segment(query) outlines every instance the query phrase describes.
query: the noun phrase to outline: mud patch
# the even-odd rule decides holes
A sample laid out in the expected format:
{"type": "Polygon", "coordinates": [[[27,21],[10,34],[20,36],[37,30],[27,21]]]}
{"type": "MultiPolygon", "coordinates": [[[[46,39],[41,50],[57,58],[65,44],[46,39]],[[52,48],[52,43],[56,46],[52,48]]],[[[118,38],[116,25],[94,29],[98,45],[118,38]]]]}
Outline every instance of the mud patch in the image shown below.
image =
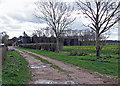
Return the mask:
{"type": "Polygon", "coordinates": [[[48,64],[33,64],[35,65],[31,65],[30,68],[43,68],[51,66],[48,64]]]}
{"type": "Polygon", "coordinates": [[[35,80],[35,84],[79,84],[73,81],[58,81],[48,80],[44,80],[40,79],[36,81],[35,80]]]}

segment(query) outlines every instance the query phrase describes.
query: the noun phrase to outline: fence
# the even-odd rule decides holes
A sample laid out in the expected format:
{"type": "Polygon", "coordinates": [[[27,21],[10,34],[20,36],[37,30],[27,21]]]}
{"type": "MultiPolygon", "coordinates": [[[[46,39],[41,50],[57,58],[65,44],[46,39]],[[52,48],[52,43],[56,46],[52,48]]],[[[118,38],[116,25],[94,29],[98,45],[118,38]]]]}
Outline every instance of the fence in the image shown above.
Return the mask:
{"type": "Polygon", "coordinates": [[[0,45],[0,63],[2,63],[3,64],[6,57],[7,51],[7,47],[3,46],[5,45],[0,45]]]}

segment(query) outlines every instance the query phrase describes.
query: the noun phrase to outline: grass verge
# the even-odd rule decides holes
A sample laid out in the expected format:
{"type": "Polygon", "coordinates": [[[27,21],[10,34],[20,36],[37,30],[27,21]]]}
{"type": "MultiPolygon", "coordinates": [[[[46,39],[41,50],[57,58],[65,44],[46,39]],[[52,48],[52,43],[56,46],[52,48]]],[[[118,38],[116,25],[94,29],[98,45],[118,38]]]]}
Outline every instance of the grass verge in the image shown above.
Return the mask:
{"type": "Polygon", "coordinates": [[[28,84],[29,81],[31,77],[31,72],[30,72],[28,67],[28,63],[19,53],[14,50],[9,50],[7,53],[7,57],[2,68],[2,83],[5,84],[28,84]]]}
{"type": "Polygon", "coordinates": [[[54,67],[52,68],[57,69],[60,71],[64,72],[66,71],[57,66],[49,62],[48,61],[41,58],[40,57],[33,54],[27,53],[30,55],[34,57],[42,62],[46,64],[50,64],[50,67],[54,67]]]}

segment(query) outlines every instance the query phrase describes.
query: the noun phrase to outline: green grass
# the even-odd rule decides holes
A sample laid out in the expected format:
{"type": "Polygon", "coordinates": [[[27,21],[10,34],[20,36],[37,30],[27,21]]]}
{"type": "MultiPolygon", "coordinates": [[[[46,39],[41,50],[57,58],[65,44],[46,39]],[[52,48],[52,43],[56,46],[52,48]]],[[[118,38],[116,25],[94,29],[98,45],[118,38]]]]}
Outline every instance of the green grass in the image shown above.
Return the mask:
{"type": "Polygon", "coordinates": [[[49,62],[48,61],[41,58],[40,57],[33,54],[27,53],[37,59],[46,64],[50,64],[50,67],[54,67],[52,68],[57,69],[63,72],[64,72],[66,71],[57,66],[49,62]]]}
{"type": "MultiPolygon", "coordinates": [[[[0,86],[2,85],[2,77],[1,68],[0,71],[0,86]]],[[[0,62],[0,64],[1,64],[1,63],[0,62]]]]}
{"type": "Polygon", "coordinates": [[[106,43],[106,45],[120,45],[120,43],[106,43]]]}
{"type": "Polygon", "coordinates": [[[103,54],[102,52],[101,57],[96,57],[95,54],[95,47],[93,46],[64,46],[61,52],[60,53],[48,51],[43,50],[27,49],[18,47],[16,48],[23,49],[39,54],[55,59],[61,61],[65,63],[73,64],[73,65],[81,67],[89,70],[98,72],[102,74],[105,74],[113,76],[118,76],[118,60],[120,59],[118,54],[115,53],[118,53],[119,50],[118,45],[107,45],[103,48],[104,52],[103,54]],[[85,52],[89,54],[85,56],[69,56],[70,51],[72,51],[73,50],[78,50],[80,52],[85,52]],[[113,49],[115,50],[113,53],[113,49]],[[108,53],[105,54],[105,52],[106,52],[108,53]]]}
{"type": "Polygon", "coordinates": [[[28,66],[28,62],[17,52],[13,50],[9,50],[7,53],[7,57],[2,68],[2,83],[5,84],[28,84],[29,81],[31,77],[31,72],[30,72],[28,67],[26,66],[28,66]]]}

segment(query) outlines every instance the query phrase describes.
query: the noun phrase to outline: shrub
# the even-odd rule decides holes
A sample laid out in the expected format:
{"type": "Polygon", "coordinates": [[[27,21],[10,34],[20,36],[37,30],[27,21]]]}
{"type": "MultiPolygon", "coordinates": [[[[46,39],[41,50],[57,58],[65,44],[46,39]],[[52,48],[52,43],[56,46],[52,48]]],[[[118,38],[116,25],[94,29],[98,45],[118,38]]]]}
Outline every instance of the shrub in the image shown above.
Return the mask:
{"type": "Polygon", "coordinates": [[[70,54],[68,55],[72,56],[76,56],[77,54],[77,52],[72,52],[74,51],[70,52],[70,54]]]}
{"type": "Polygon", "coordinates": [[[78,56],[86,56],[88,54],[86,53],[78,53],[78,56]]]}
{"type": "Polygon", "coordinates": [[[86,56],[88,54],[86,53],[75,51],[71,51],[69,55],[72,56],[86,56]]]}

